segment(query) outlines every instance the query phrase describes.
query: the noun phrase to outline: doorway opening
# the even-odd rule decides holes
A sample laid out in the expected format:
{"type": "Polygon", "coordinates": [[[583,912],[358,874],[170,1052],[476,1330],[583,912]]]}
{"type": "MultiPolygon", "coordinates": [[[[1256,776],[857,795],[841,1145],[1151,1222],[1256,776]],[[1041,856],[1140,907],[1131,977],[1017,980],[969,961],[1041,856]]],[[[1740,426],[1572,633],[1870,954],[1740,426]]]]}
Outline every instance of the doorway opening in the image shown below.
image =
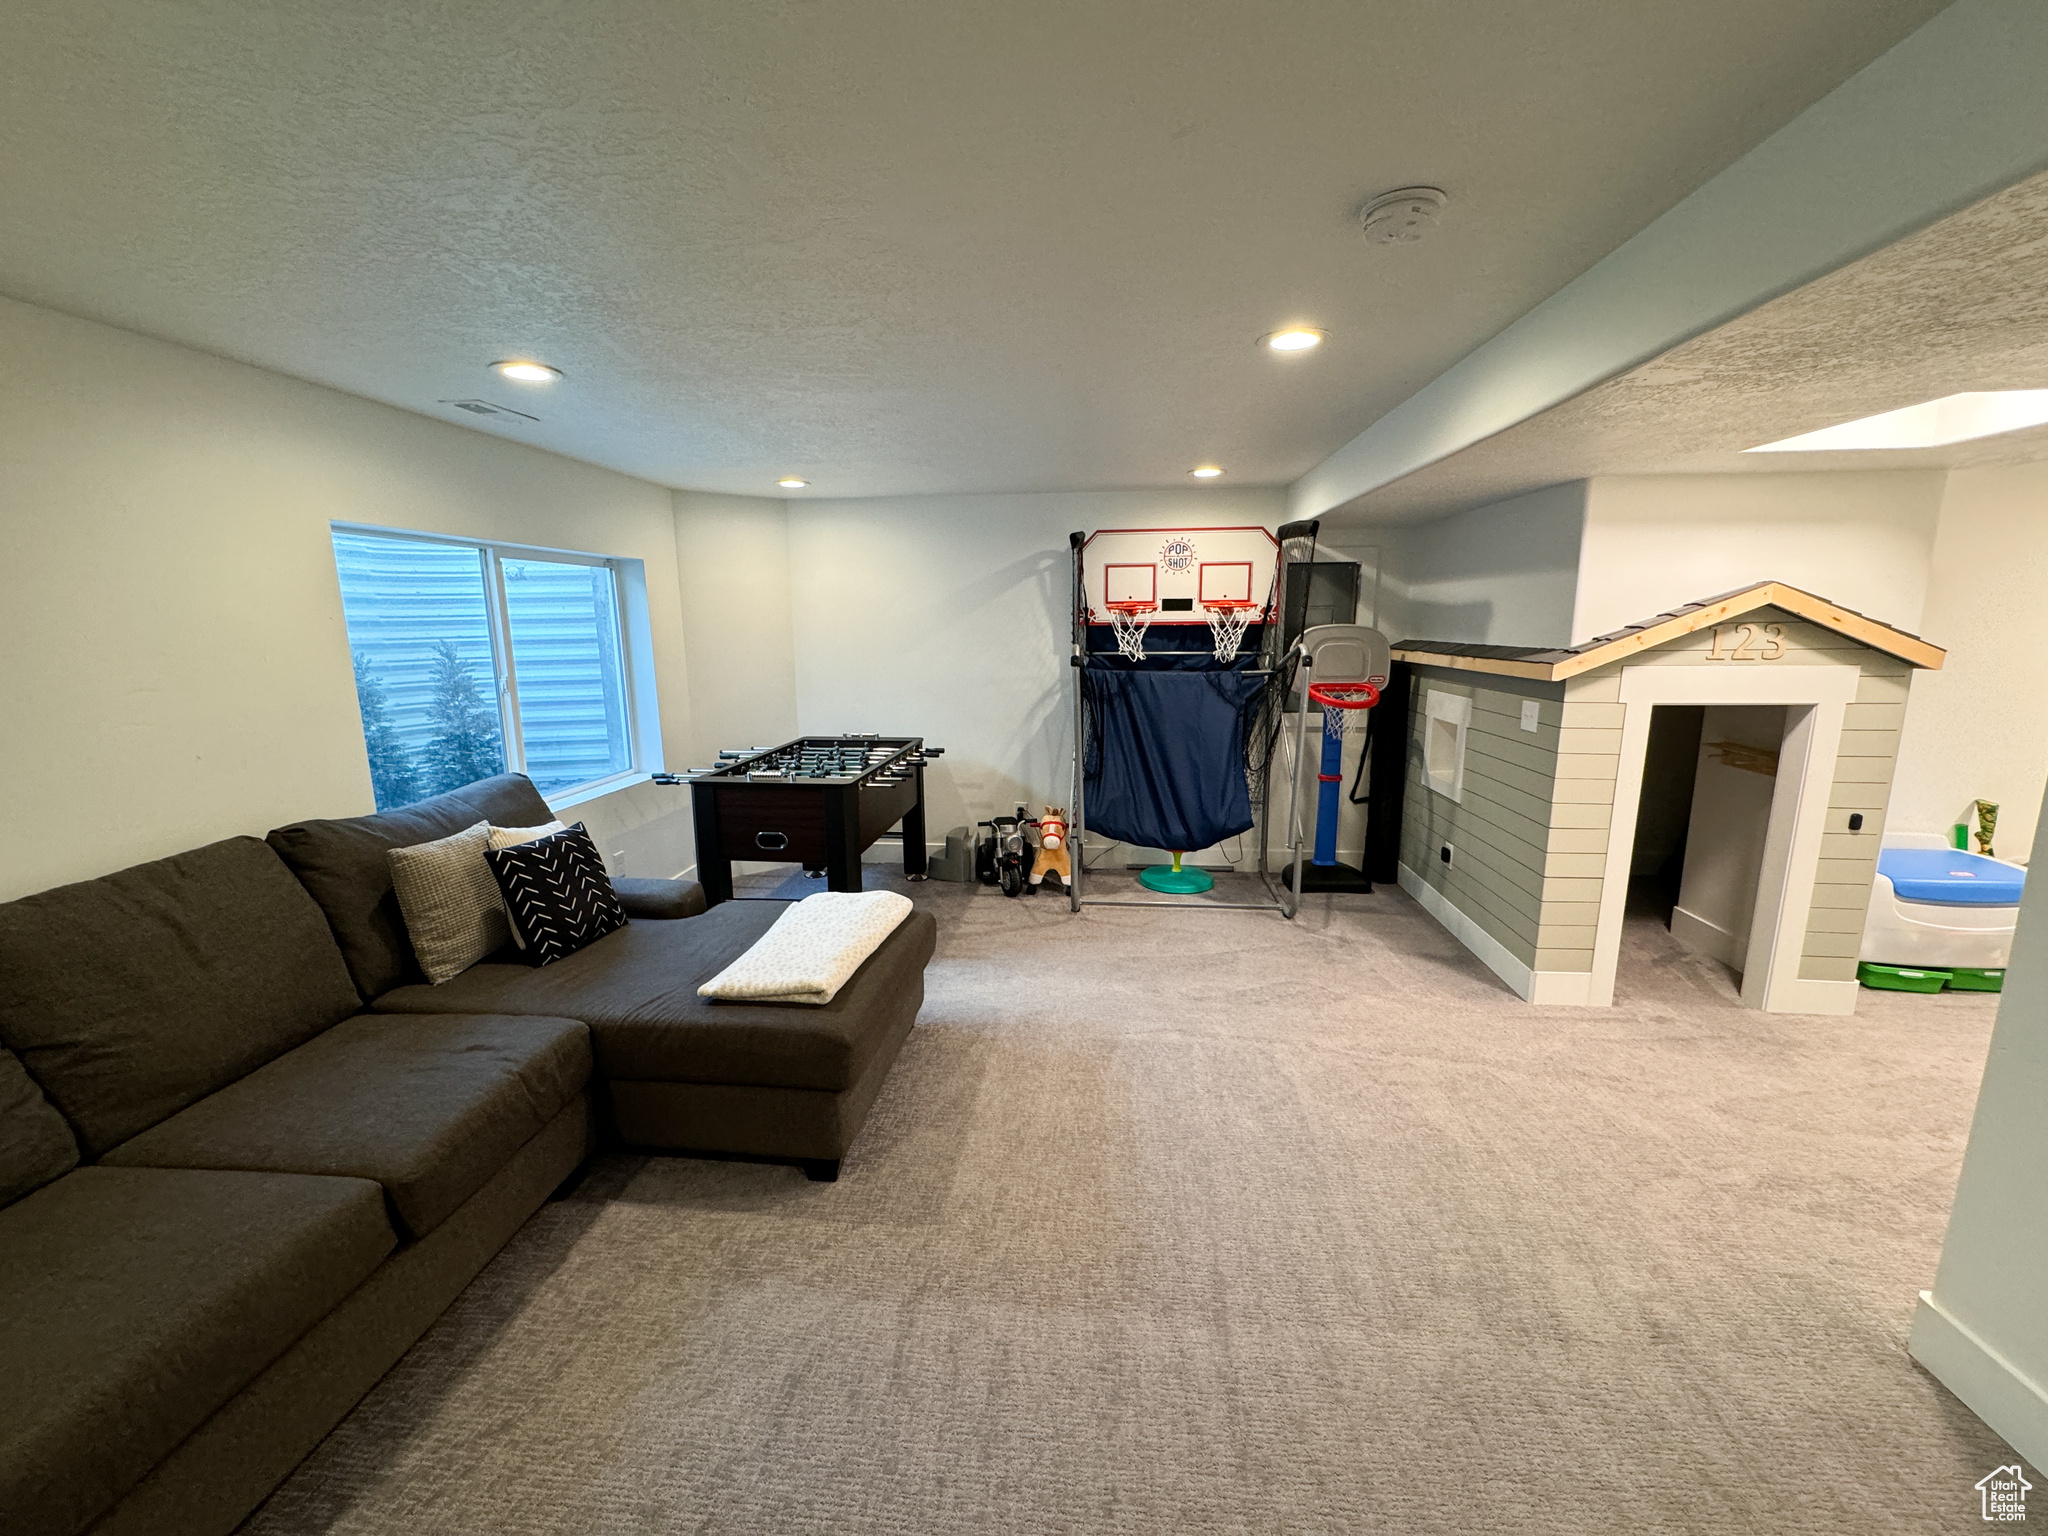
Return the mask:
{"type": "Polygon", "coordinates": [[[1632,919],[1653,918],[1668,929],[1680,893],[1705,706],[1680,704],[1654,706],[1646,745],[1643,778],[1630,866],[1626,916],[1632,919]]]}
{"type": "Polygon", "coordinates": [[[1779,762],[1787,731],[1788,711],[1784,705],[1660,704],[1651,713],[1631,856],[1625,923],[1662,925],[1681,946],[1719,961],[1740,977],[1745,970],[1761,885],[1769,858],[1779,762]]]}

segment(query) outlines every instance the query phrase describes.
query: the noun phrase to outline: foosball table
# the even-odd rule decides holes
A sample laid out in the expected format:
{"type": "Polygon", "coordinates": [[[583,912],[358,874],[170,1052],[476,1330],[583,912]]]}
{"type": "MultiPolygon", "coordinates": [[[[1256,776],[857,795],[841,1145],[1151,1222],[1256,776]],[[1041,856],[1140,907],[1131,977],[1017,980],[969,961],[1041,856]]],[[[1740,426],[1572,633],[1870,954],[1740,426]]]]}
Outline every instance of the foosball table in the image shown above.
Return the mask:
{"type": "Polygon", "coordinates": [[[922,771],[943,749],[925,747],[921,738],[846,735],[802,737],[775,747],[721,751],[717,765],[687,774],[691,790],[699,879],[710,905],[731,899],[733,861],[793,862],[814,873],[822,870],[832,891],[860,891],[862,853],[900,822],[905,875],[920,880],[928,873],[922,771]]]}

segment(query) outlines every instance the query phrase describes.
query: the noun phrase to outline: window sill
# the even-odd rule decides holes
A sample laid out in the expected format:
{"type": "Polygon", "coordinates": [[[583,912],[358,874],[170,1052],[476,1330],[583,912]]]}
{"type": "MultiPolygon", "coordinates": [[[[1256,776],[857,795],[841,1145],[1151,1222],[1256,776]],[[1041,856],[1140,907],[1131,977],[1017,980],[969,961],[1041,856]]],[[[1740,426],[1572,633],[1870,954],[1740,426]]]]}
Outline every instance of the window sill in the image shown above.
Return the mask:
{"type": "Polygon", "coordinates": [[[649,781],[650,771],[635,769],[578,785],[567,790],[543,796],[551,811],[560,812],[596,799],[617,793],[635,784],[649,781]]]}

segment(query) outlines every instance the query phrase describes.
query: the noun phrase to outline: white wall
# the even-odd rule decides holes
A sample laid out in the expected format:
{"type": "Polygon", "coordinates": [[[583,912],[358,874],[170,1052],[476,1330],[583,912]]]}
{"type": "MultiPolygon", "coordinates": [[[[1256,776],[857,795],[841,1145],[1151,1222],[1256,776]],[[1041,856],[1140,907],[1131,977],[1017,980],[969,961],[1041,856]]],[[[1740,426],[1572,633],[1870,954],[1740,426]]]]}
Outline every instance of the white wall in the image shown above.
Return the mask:
{"type": "MultiPolygon", "coordinates": [[[[1579,576],[1586,499],[1585,482],[1570,482],[1422,523],[1389,526],[1371,530],[1381,547],[1380,626],[1393,641],[1405,638],[1530,646],[1561,646],[1568,643],[1579,576]]],[[[1352,531],[1333,536],[1366,543],[1367,533],[1352,531]]]]}
{"type": "MultiPolygon", "coordinates": [[[[632,478],[111,327],[0,299],[0,657],[0,773],[14,817],[0,876],[0,900],[305,816],[351,816],[374,808],[327,524],[340,519],[590,551],[645,561],[664,735],[677,743],[690,715],[676,583],[675,523],[670,492],[632,478]]],[[[676,791],[646,786],[577,808],[621,873],[673,873],[691,860],[676,791]]]]}
{"type": "Polygon", "coordinates": [[[1942,499],[1943,470],[1785,474],[1719,474],[1598,477],[1588,482],[1586,521],[1571,634],[1573,644],[1700,599],[1767,579],[1781,580],[1908,631],[1918,632],[1942,499]]]}
{"type": "MultiPolygon", "coordinates": [[[[2048,1274],[2048,1120],[2041,1108],[2048,1103],[2048,880],[2033,879],[2028,884],[1959,1184],[1933,1290],[1914,1319],[1912,1353],[2036,1467],[2048,1466],[2048,1306],[2043,1306],[2043,1277],[2048,1274]]],[[[2038,834],[2032,852],[2048,851],[2038,834]]]]}
{"type": "Polygon", "coordinates": [[[686,737],[691,765],[709,765],[720,748],[775,744],[798,734],[788,515],[785,503],[775,499],[682,491],[675,493],[677,565],[692,717],[686,737]]]}
{"type": "Polygon", "coordinates": [[[1943,497],[1922,627],[1927,638],[1950,652],[1944,670],[1915,676],[1887,824],[1898,830],[1944,832],[1959,820],[1975,821],[1969,803],[1980,797],[2001,804],[1996,847],[2002,856],[2024,858],[2036,837],[2036,815],[2048,774],[2048,464],[1952,471],[1943,497]]]}
{"type": "Polygon", "coordinates": [[[1590,482],[1572,638],[1581,641],[1682,604],[1764,579],[1779,579],[1929,639],[1950,653],[1942,671],[1915,673],[1887,826],[1891,829],[1945,833],[1979,796],[2001,804],[2001,851],[2021,855],[2031,844],[2048,765],[2048,603],[2039,578],[2048,561],[2048,464],[1979,469],[1598,477],[1590,482]]]}
{"type": "Polygon", "coordinates": [[[1283,520],[1284,492],[1213,487],[1187,490],[791,501],[788,513],[798,715],[805,733],[860,730],[919,735],[948,754],[927,776],[929,836],[937,841],[951,827],[1012,809],[1016,803],[1068,803],[1072,712],[1069,532],[1111,527],[1257,525],[1274,528],[1283,520]]]}

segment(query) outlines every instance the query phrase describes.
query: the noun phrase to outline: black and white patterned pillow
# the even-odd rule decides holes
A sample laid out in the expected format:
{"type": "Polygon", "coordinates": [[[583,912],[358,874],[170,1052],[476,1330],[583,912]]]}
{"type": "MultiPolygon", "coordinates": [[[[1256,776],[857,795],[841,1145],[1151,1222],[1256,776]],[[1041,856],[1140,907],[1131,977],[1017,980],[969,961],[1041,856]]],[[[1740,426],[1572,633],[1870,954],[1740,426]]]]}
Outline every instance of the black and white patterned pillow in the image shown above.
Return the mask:
{"type": "Polygon", "coordinates": [[[563,831],[502,849],[489,849],[484,853],[530,959],[544,966],[571,954],[628,923],[603,864],[582,822],[563,831]]]}

